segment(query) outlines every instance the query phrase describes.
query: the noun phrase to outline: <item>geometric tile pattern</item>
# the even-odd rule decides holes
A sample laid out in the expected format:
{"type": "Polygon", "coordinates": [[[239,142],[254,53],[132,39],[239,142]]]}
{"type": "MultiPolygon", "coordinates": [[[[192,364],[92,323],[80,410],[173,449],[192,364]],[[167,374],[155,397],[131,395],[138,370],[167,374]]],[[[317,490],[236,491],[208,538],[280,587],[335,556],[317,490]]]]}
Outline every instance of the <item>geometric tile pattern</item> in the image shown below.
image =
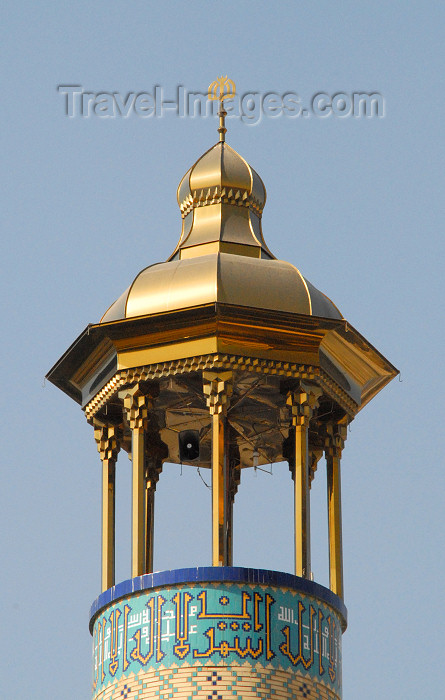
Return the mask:
{"type": "Polygon", "coordinates": [[[111,684],[96,696],[96,700],[167,700],[171,698],[178,700],[266,700],[341,700],[341,696],[325,686],[300,673],[264,667],[252,667],[249,663],[241,666],[220,666],[210,665],[163,669],[150,669],[142,670],[136,675],[132,674],[111,684]]]}

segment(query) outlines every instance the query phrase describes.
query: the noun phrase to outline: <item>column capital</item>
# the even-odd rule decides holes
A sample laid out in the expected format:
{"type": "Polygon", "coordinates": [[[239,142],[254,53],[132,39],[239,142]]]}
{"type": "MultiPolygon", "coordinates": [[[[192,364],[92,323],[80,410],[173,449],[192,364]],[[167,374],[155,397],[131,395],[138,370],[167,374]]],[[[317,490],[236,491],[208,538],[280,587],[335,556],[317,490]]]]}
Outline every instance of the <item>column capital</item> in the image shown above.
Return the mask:
{"type": "Polygon", "coordinates": [[[202,375],[203,379],[203,392],[206,397],[206,404],[209,409],[211,415],[215,415],[220,414],[225,415],[227,411],[229,400],[233,390],[232,384],[233,374],[231,371],[203,371],[202,375]]]}
{"type": "Polygon", "coordinates": [[[142,383],[138,383],[133,386],[119,392],[119,396],[123,401],[127,419],[129,425],[131,430],[138,429],[146,430],[148,425],[149,413],[153,406],[153,402],[159,391],[157,386],[149,387],[142,383]]]}
{"type": "Polygon", "coordinates": [[[309,444],[309,486],[311,487],[312,482],[315,476],[315,472],[317,471],[318,463],[323,455],[323,448],[314,446],[309,444]]]}
{"type": "Polygon", "coordinates": [[[347,436],[347,425],[343,423],[328,423],[326,427],[325,440],[325,450],[326,456],[341,458],[342,451],[344,447],[347,436]]]}
{"type": "Polygon", "coordinates": [[[120,448],[120,444],[118,436],[118,429],[114,426],[110,424],[103,424],[95,418],[93,422],[94,432],[94,438],[95,438],[99,454],[102,461],[106,460],[115,461],[117,457],[120,448]]]}
{"type": "Polygon", "coordinates": [[[302,383],[298,388],[288,391],[286,398],[286,403],[290,409],[291,420],[293,426],[301,426],[308,427],[311,418],[314,410],[318,406],[318,401],[322,393],[322,389],[316,386],[308,385],[302,383]]]}
{"type": "Polygon", "coordinates": [[[146,464],[145,469],[145,476],[146,488],[156,490],[156,486],[159,480],[162,471],[163,465],[161,460],[157,465],[151,464],[146,464]]]}

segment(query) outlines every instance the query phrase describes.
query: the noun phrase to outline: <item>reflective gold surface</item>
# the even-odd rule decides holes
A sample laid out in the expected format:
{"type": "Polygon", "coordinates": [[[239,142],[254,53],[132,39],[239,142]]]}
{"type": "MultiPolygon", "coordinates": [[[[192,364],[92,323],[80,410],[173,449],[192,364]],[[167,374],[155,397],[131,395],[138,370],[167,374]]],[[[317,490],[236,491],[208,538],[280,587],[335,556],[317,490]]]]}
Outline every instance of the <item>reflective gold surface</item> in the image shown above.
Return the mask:
{"type": "Polygon", "coordinates": [[[220,414],[213,414],[212,419],[212,537],[212,566],[223,566],[228,564],[225,543],[227,477],[225,442],[225,416],[220,414]]]}
{"type": "MultiPolygon", "coordinates": [[[[224,252],[198,255],[178,261],[150,266],[141,272],[133,283],[126,300],[125,317],[130,318],[176,310],[217,302],[253,308],[266,309],[340,319],[341,315],[333,304],[320,292],[306,282],[296,267],[284,261],[253,258],[249,255],[224,252]]],[[[103,323],[121,319],[124,301],[118,300],[102,318],[103,323]]]]}
{"type": "Polygon", "coordinates": [[[294,479],[294,533],[295,569],[298,576],[310,577],[310,480],[324,451],[327,468],[330,588],[343,597],[340,460],[348,423],[398,372],[364,337],[348,324],[331,300],[310,284],[292,264],[275,258],[265,243],[260,222],[267,194],[261,178],[239,154],[225,143],[223,98],[232,89],[227,77],[218,79],[209,89],[220,102],[220,140],[189,169],[179,185],[177,195],[182,217],[181,238],[168,261],[144,268],[98,323],[87,328],[50,371],[48,378],[82,405],[88,420],[95,425],[103,471],[102,504],[103,587],[114,585],[114,461],[119,447],[132,455],[132,577],[153,569],[153,522],[155,485],[164,461],[180,463],[178,432],[195,429],[199,436],[199,457],[190,464],[212,470],[212,564],[230,566],[232,546],[232,507],[242,469],[288,460],[294,479]]]}
{"type": "Polygon", "coordinates": [[[150,573],[154,571],[154,519],[155,497],[155,490],[154,486],[150,481],[146,480],[145,485],[145,572],[150,573]]]}
{"type": "Polygon", "coordinates": [[[224,109],[223,103],[224,99],[233,98],[236,93],[236,87],[234,82],[226,76],[225,77],[221,76],[211,83],[208,89],[208,100],[219,100],[220,104],[218,113],[219,119],[219,126],[218,131],[220,135],[220,142],[224,142],[225,138],[225,134],[227,130],[225,126],[225,117],[228,115],[224,109]]]}
{"type": "Polygon", "coordinates": [[[183,227],[179,243],[170,259],[178,255],[182,257],[181,251],[185,248],[212,241],[229,240],[235,243],[244,243],[259,247],[266,258],[274,257],[267,247],[261,229],[261,217],[266,199],[265,187],[260,177],[248,163],[233,149],[227,144],[219,142],[205,153],[188,171],[178,187],[177,198],[183,220],[183,227]]]}
{"type": "Polygon", "coordinates": [[[131,575],[134,577],[145,573],[145,498],[144,465],[145,455],[144,432],[142,428],[135,428],[132,432],[132,531],[132,551],[131,556],[132,568],[131,575]]]}
{"type": "Polygon", "coordinates": [[[225,77],[221,76],[219,77],[209,85],[208,92],[208,98],[211,100],[217,100],[222,101],[227,98],[231,98],[235,96],[236,92],[236,87],[234,81],[228,78],[227,74],[225,77]]]}
{"type": "Polygon", "coordinates": [[[328,521],[330,589],[340,597],[344,598],[343,575],[342,530],[341,501],[341,456],[347,429],[345,424],[328,423],[325,445],[327,477],[328,521]]]}
{"type": "Polygon", "coordinates": [[[102,463],[102,591],[106,590],[114,584],[115,580],[115,463],[111,460],[105,459],[102,463]]]}
{"type": "MultiPolygon", "coordinates": [[[[167,375],[175,363],[175,367],[201,366],[199,358],[223,355],[233,356],[233,367],[252,366],[253,358],[258,358],[259,368],[286,376],[286,367],[304,365],[316,368],[318,381],[340,406],[354,415],[397,374],[397,370],[351,326],[344,321],[284,312],[216,303],[204,306],[118,321],[88,327],[48,374],[48,379],[82,404],[83,386],[77,378],[84,374],[82,366],[91,367],[90,357],[106,338],[116,354],[117,378],[122,370],[145,367],[150,375],[150,366],[162,363],[167,375]]],[[[102,384],[95,379],[97,396],[101,395],[102,388],[107,381],[112,389],[116,379],[105,377],[102,384]]],[[[94,407],[98,403],[87,393],[88,402],[94,407]]],[[[85,378],[86,386],[92,380],[85,378]]]]}
{"type": "Polygon", "coordinates": [[[332,302],[301,275],[297,268],[287,262],[276,260],[264,241],[261,224],[261,217],[266,198],[265,187],[260,177],[244,159],[225,142],[219,142],[200,157],[184,176],[178,188],[177,197],[183,219],[182,233],[177,246],[167,262],[152,265],[141,272],[128,289],[108,310],[101,319],[103,323],[217,302],[306,314],[330,318],[341,318],[341,314],[332,302]]]}
{"type": "Polygon", "coordinates": [[[300,577],[309,578],[311,570],[310,537],[310,503],[309,484],[308,461],[308,426],[303,425],[295,426],[295,454],[294,458],[295,462],[294,485],[294,518],[295,574],[300,577]]]}
{"type": "MultiPolygon", "coordinates": [[[[196,161],[195,165],[190,169],[188,178],[190,195],[194,192],[208,188],[227,188],[240,189],[250,196],[253,190],[253,170],[239,154],[227,144],[217,143],[196,161]]],[[[258,202],[260,208],[264,207],[264,184],[263,186],[263,201],[258,202]]],[[[183,202],[177,201],[180,206],[183,202]]]]}
{"type": "Polygon", "coordinates": [[[226,417],[229,404],[229,399],[232,394],[232,387],[233,373],[227,372],[203,372],[203,390],[206,397],[206,404],[211,416],[212,426],[211,452],[212,488],[212,558],[213,566],[227,566],[232,564],[229,543],[231,536],[229,529],[232,524],[229,514],[229,463],[227,433],[228,425],[226,417]]]}
{"type": "Polygon", "coordinates": [[[340,457],[327,455],[327,481],[328,503],[329,550],[329,571],[330,589],[341,598],[344,598],[343,581],[342,529],[341,506],[341,484],[340,457]]]}
{"type": "Polygon", "coordinates": [[[116,472],[115,465],[120,446],[118,436],[118,431],[115,426],[108,425],[99,421],[93,421],[94,429],[94,435],[102,463],[102,562],[101,566],[102,574],[102,592],[114,585],[115,581],[115,485],[116,481],[115,476],[116,472]]]}

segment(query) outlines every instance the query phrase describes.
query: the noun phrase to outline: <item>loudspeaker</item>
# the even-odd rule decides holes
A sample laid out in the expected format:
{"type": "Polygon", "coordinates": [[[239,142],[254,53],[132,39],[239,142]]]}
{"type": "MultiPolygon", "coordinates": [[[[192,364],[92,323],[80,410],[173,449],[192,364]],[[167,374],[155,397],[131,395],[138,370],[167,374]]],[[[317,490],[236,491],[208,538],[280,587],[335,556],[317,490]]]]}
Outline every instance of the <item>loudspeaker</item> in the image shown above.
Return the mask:
{"type": "Polygon", "coordinates": [[[195,430],[184,430],[179,433],[179,451],[180,461],[188,462],[197,460],[199,457],[199,432],[195,430]]]}

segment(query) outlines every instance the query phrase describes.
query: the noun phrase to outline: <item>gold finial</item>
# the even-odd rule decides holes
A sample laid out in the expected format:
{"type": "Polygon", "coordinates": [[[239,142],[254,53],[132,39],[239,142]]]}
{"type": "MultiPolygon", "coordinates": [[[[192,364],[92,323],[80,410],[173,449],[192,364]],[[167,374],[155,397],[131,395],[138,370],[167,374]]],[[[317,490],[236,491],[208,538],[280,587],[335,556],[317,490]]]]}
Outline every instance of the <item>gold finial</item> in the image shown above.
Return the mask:
{"type": "Polygon", "coordinates": [[[218,113],[219,119],[219,126],[218,131],[220,135],[219,142],[225,142],[225,134],[227,130],[225,126],[225,118],[228,114],[224,109],[223,101],[225,99],[234,97],[236,93],[236,87],[234,82],[226,76],[219,77],[210,84],[208,91],[208,100],[219,100],[220,106],[218,113]]]}

